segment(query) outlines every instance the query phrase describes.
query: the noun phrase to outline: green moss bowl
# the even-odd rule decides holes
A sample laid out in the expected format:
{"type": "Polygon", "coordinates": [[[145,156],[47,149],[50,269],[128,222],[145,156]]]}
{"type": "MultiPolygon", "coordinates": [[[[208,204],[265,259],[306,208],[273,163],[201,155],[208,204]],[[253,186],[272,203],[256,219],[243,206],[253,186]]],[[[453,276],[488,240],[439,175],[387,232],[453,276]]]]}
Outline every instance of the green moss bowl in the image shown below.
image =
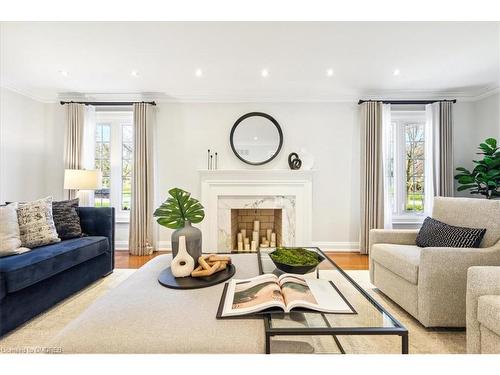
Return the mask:
{"type": "Polygon", "coordinates": [[[303,248],[278,248],[269,254],[270,258],[278,269],[286,273],[301,274],[305,274],[314,271],[316,268],[325,258],[317,252],[308,250],[303,248]]]}

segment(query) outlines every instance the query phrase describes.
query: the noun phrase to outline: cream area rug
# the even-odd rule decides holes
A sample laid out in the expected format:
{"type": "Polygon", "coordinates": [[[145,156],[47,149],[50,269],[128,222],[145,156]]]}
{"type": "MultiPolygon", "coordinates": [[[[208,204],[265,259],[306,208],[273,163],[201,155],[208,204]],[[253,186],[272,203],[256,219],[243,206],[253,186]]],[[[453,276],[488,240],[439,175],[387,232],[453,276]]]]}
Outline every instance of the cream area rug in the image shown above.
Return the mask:
{"type": "Polygon", "coordinates": [[[112,274],[95,282],[81,291],[64,300],[50,309],[31,320],[4,336],[0,340],[0,353],[29,353],[52,352],[49,344],[56,335],[68,324],[79,315],[96,300],[118,285],[125,280],[137,270],[132,269],[115,269],[112,274]]]}
{"type": "MultiPolygon", "coordinates": [[[[50,343],[54,337],[96,300],[118,285],[135,272],[135,270],[125,269],[117,269],[111,275],[98,281],[8,334],[0,339],[0,353],[28,353],[51,352],[50,343]]],[[[349,275],[363,287],[397,319],[409,330],[410,354],[449,354],[466,352],[465,331],[447,330],[433,330],[425,329],[421,324],[379,291],[370,283],[368,271],[348,271],[349,275]]],[[[357,353],[396,354],[401,352],[401,339],[394,336],[338,336],[339,341],[347,353],[357,353]]],[[[311,351],[318,353],[338,353],[331,337],[324,336],[306,340],[315,347],[311,351]]],[[[305,338],[296,338],[300,342],[305,338]]]]}

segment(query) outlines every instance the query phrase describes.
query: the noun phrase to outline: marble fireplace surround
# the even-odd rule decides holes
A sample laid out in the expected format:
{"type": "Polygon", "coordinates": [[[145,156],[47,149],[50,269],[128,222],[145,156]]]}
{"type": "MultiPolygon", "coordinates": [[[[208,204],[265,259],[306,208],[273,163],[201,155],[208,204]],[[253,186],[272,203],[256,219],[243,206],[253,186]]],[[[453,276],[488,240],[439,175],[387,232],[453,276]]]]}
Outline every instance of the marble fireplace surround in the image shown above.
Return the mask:
{"type": "Polygon", "coordinates": [[[267,208],[282,209],[283,215],[282,230],[283,244],[291,246],[308,246],[312,244],[312,181],[313,171],[271,170],[199,170],[201,185],[201,201],[205,209],[205,218],[200,225],[203,233],[203,252],[225,252],[230,251],[231,235],[231,208],[267,208]]]}

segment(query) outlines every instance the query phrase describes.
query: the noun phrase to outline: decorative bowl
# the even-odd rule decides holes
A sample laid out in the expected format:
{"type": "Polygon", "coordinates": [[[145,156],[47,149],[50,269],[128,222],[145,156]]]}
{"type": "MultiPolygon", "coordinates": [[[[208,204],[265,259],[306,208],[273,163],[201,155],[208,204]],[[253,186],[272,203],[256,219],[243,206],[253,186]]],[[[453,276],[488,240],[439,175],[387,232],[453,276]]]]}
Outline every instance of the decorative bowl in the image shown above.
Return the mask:
{"type": "Polygon", "coordinates": [[[317,252],[309,250],[302,248],[278,248],[269,254],[270,258],[278,269],[286,273],[301,274],[305,274],[314,271],[317,267],[325,258],[317,252]],[[310,256],[314,256],[317,260],[317,264],[288,264],[284,262],[274,259],[273,254],[275,254],[279,251],[286,251],[289,250],[293,251],[296,250],[301,250],[305,252],[309,253],[310,256]]]}

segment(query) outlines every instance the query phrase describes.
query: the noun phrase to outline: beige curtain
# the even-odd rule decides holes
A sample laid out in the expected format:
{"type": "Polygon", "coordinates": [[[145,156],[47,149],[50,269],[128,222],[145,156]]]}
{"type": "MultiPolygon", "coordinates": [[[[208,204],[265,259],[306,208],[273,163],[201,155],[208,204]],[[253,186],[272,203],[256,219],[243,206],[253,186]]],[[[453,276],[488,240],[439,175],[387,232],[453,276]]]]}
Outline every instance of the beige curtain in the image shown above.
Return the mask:
{"type": "MultiPolygon", "coordinates": [[[[66,109],[66,120],[67,124],[66,128],[65,151],[65,169],[81,169],[82,167],[83,144],[84,124],[84,116],[85,104],[70,103],[65,105],[66,109]]],[[[70,199],[76,198],[77,194],[77,190],[69,190],[68,193],[70,199]]]]}
{"type": "Polygon", "coordinates": [[[153,134],[155,125],[154,108],[152,105],[144,103],[136,103],[134,106],[134,139],[133,156],[132,179],[131,183],[132,191],[129,238],[129,250],[132,255],[150,255],[154,250],[154,232],[153,228],[154,196],[154,163],[153,146],[154,138],[153,134]]]}
{"type": "Polygon", "coordinates": [[[366,102],[361,105],[361,223],[360,246],[360,253],[367,254],[369,250],[369,233],[370,229],[379,228],[384,228],[384,187],[383,164],[383,102],[366,102]]]}
{"type": "Polygon", "coordinates": [[[453,141],[452,137],[453,125],[453,117],[452,115],[453,103],[449,101],[443,101],[438,103],[439,105],[439,122],[437,130],[438,134],[439,149],[440,151],[436,162],[439,163],[439,175],[436,181],[436,185],[435,196],[442,196],[449,197],[454,196],[453,159],[453,141]]]}

